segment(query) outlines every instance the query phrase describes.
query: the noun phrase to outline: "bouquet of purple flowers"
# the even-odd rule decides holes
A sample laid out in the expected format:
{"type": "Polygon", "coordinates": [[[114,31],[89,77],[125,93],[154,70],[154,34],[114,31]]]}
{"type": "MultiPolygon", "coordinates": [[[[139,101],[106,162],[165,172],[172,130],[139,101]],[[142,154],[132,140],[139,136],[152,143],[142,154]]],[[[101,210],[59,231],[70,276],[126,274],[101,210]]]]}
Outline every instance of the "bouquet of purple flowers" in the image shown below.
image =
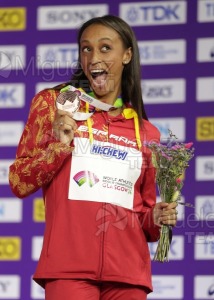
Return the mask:
{"type": "MultiPolygon", "coordinates": [[[[188,203],[180,203],[181,194],[181,190],[183,186],[183,182],[182,177],[184,174],[185,169],[189,166],[188,161],[193,157],[194,153],[194,148],[192,148],[193,143],[179,143],[176,141],[177,137],[169,130],[169,138],[166,145],[153,142],[150,142],[145,145],[152,151],[152,163],[156,169],[156,181],[161,199],[163,201],[169,203],[175,201],[178,203],[183,204],[187,206],[193,206],[188,203]]],[[[172,237],[172,227],[167,225],[162,225],[161,228],[160,237],[154,258],[154,260],[162,262],[168,261],[169,250],[172,237]]]]}

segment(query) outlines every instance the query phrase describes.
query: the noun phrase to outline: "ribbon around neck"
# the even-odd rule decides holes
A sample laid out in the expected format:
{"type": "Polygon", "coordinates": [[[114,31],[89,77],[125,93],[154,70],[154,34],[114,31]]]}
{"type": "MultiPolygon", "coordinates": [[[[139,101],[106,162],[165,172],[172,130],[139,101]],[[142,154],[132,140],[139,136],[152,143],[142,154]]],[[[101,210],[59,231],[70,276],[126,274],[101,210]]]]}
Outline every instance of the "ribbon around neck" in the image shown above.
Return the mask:
{"type": "MultiPolygon", "coordinates": [[[[123,105],[123,101],[121,97],[118,97],[115,101],[113,106],[110,106],[110,109],[108,110],[110,110],[122,107],[123,105]]],[[[88,95],[94,98],[96,98],[94,96],[94,92],[92,91],[88,93],[88,95]]]]}
{"type": "Polygon", "coordinates": [[[72,118],[76,120],[87,120],[94,112],[89,113],[80,112],[78,111],[80,104],[80,100],[81,100],[98,109],[105,111],[109,111],[117,108],[122,107],[123,103],[122,98],[117,98],[113,106],[98,100],[94,98],[94,94],[95,93],[91,92],[87,94],[80,88],[76,88],[70,85],[68,85],[60,90],[60,93],[56,100],[56,104],[58,109],[64,110],[69,112],[72,114],[72,118]]]}

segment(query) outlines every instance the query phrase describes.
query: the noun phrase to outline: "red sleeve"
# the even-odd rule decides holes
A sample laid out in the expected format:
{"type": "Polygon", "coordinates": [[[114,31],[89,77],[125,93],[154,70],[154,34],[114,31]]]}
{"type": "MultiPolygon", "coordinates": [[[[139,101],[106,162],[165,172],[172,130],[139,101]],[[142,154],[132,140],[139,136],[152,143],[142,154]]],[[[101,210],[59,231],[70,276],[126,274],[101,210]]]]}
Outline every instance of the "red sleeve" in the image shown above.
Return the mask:
{"type": "Polygon", "coordinates": [[[56,109],[55,106],[56,92],[53,90],[45,90],[37,94],[34,98],[33,98],[27,122],[22,135],[17,150],[15,162],[10,166],[9,173],[9,182],[12,190],[15,195],[20,198],[23,198],[36,191],[41,187],[50,182],[50,181],[60,168],[64,160],[69,156],[73,149],[73,148],[62,143],[56,140],[53,134],[52,125],[54,118],[56,109]]]}
{"type": "MultiPolygon", "coordinates": [[[[152,164],[151,157],[151,151],[144,145],[144,154],[145,162],[144,164],[145,170],[143,178],[143,182],[141,188],[141,192],[143,204],[143,208],[142,213],[140,216],[140,220],[142,228],[146,236],[148,242],[153,242],[158,240],[160,236],[160,227],[154,224],[153,214],[153,210],[156,203],[156,189],[155,174],[156,170],[152,164]]],[[[158,142],[160,141],[160,134],[156,127],[155,127],[149,122],[145,124],[147,132],[144,136],[144,140],[146,136],[146,141],[150,141],[152,140],[158,142]]]]}

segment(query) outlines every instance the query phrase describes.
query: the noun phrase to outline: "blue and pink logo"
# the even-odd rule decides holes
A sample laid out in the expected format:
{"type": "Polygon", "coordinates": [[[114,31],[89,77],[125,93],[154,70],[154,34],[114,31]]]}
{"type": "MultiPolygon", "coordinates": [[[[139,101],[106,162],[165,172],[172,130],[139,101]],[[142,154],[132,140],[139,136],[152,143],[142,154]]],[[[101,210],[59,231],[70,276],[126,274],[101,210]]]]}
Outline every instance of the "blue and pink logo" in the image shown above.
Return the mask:
{"type": "Polygon", "coordinates": [[[90,171],[81,171],[76,174],[75,175],[73,178],[78,185],[81,186],[85,183],[87,182],[90,187],[93,187],[96,183],[100,182],[99,181],[98,177],[92,172],[90,171]]]}

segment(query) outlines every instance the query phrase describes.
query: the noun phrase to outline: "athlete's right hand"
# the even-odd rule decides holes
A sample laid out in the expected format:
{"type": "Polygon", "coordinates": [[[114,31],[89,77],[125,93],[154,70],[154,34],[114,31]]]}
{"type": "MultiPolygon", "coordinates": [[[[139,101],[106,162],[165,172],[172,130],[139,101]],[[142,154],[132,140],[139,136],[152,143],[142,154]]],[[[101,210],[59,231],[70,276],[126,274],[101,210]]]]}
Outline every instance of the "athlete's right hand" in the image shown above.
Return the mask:
{"type": "Polygon", "coordinates": [[[53,129],[55,137],[61,142],[69,146],[72,141],[74,137],[74,133],[77,128],[77,125],[75,121],[72,117],[70,113],[63,110],[59,110],[59,108],[56,112],[55,118],[53,124],[53,129]]]}

